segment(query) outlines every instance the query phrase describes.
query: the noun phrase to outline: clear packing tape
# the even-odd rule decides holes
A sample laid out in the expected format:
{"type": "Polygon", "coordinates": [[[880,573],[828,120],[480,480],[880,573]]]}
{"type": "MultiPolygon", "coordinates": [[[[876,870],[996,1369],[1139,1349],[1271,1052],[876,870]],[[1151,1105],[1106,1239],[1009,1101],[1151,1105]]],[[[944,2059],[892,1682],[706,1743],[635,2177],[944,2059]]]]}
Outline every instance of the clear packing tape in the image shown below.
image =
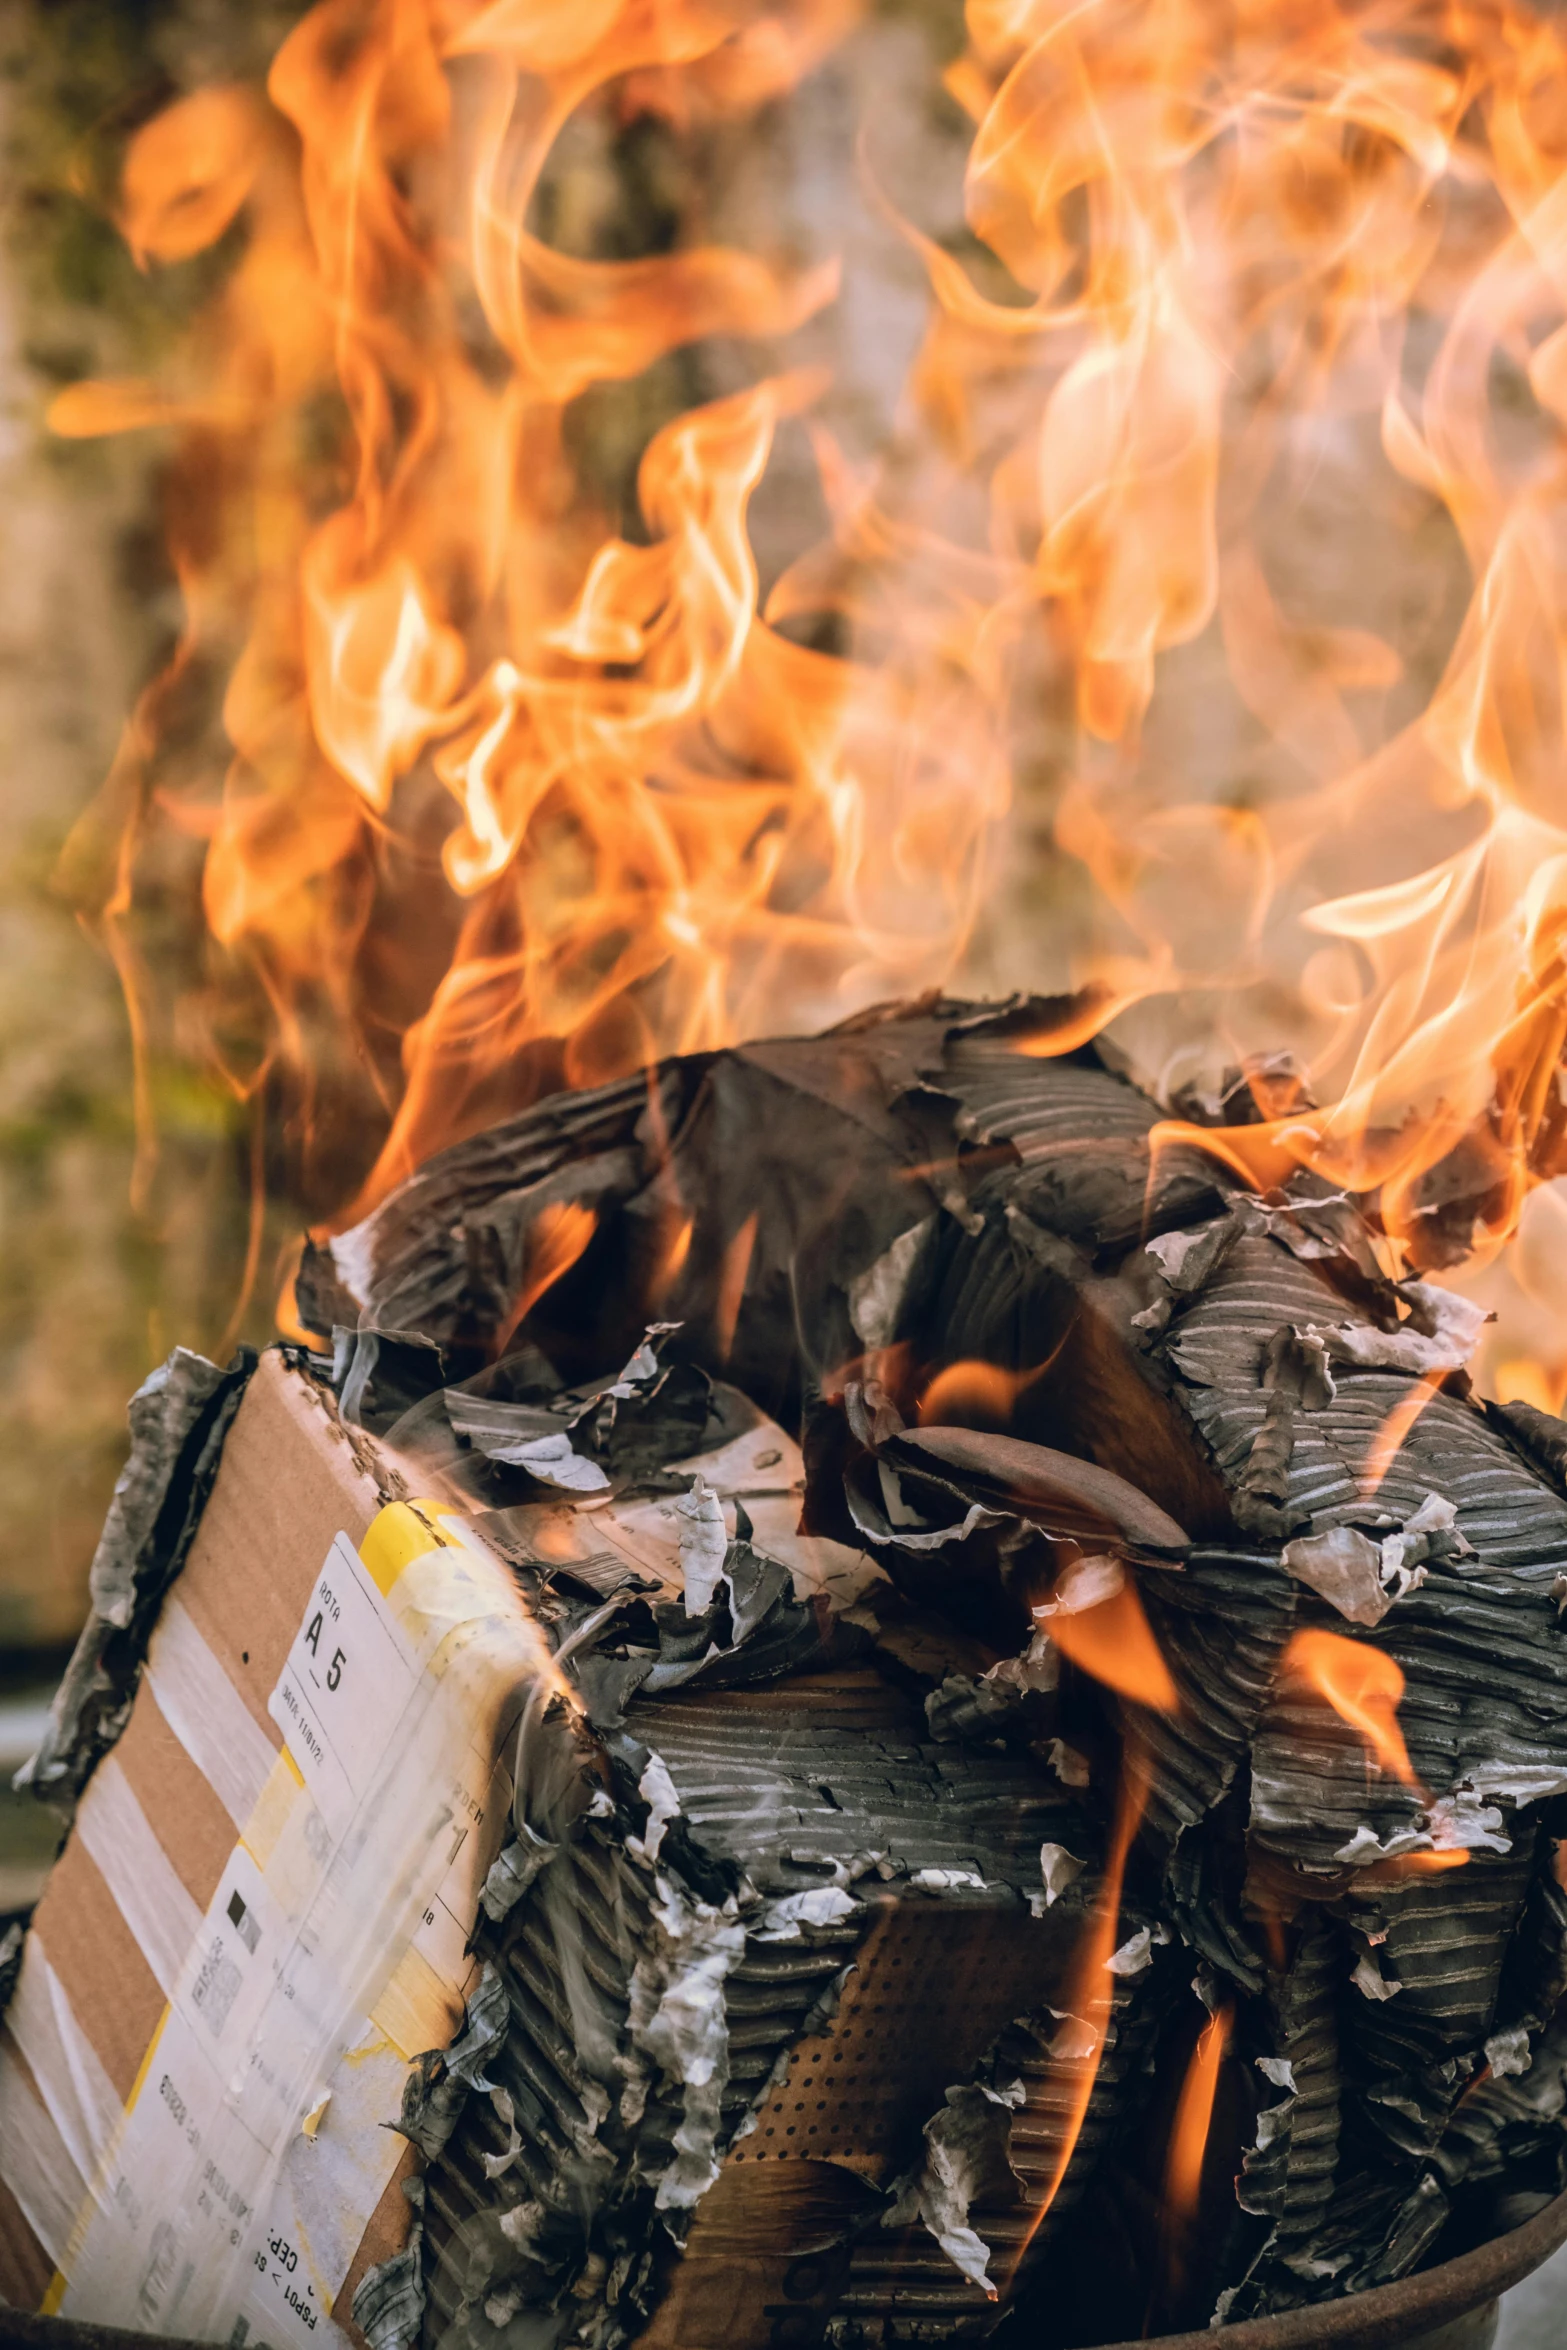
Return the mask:
{"type": "Polygon", "coordinates": [[[563,1682],[506,1569],[445,1504],[413,1501],[383,1508],[357,1549],[340,1533],[330,1550],[267,1708],[285,1743],[274,1753],[173,1597],[148,1660],[156,1701],[241,1828],[205,1915],[164,1905],[135,1856],[156,1840],[110,1758],[89,1783],[75,1829],[102,1858],[127,1920],[151,1937],[167,2006],[122,2109],[34,1936],[8,2020],[31,2086],[0,2068],[0,2123],[8,2131],[44,2109],[17,2197],[57,2267],[46,2311],[240,2345],[258,2336],[274,2345],[340,2339],[329,2312],[405,2145],[391,2129],[411,2057],[449,2042],[475,1970],[467,1952],[484,1875],[500,1844],[511,1798],[510,1745],[520,1726],[563,1682]]]}

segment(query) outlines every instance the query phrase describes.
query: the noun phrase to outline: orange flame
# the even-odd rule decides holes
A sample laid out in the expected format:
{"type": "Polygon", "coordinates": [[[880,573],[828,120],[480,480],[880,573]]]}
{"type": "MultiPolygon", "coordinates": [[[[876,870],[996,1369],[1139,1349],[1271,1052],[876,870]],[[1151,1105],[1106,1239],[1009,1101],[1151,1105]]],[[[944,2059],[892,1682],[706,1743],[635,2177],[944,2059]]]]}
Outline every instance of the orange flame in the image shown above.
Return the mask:
{"type": "Polygon", "coordinates": [[[736,1325],[745,1291],[758,1230],[759,1215],[754,1211],[742,1224],[726,1247],[721,1264],[715,1308],[715,1334],[720,1358],[726,1360],[732,1348],[736,1325]]]}
{"type": "Polygon", "coordinates": [[[1434,1372],[1421,1377],[1389,1411],[1372,1440],[1358,1480],[1358,1496],[1364,1501],[1374,1497],[1411,1430],[1442,1385],[1446,1373],[1434,1372]]]}
{"type": "Polygon", "coordinates": [[[513,1333],[545,1292],[564,1276],[585,1252],[598,1225],[595,1213],[578,1202],[546,1203],[528,1227],[524,1276],[512,1306],[493,1343],[495,1353],[502,1353],[513,1333]]]}
{"type": "Polygon", "coordinates": [[[1171,1089],[1230,1058],[1288,1042],[1316,1099],[1259,1091],[1260,1127],[1160,1129],[1266,1189],[1298,1163],[1381,1196],[1392,1244],[1425,1262],[1424,1180],[1464,1140],[1484,1250],[1512,1231],[1529,1185],[1563,1156],[1556,1079],[1567,1034],[1566,284],[1567,26],[1520,0],[973,1],[947,89],[972,120],[962,240],[898,221],[928,280],[928,325],[905,387],[885,386],[887,462],[862,467],[835,444],[823,342],[798,339],[837,299],[838,266],[710,242],[696,203],[666,251],[630,258],[568,250],[543,232],[566,145],[589,124],[741,125],[790,98],[852,24],[857,0],[319,1],[282,42],[265,87],[195,91],[136,132],[123,159],[116,218],[140,265],[163,270],[229,239],[235,256],[210,307],[157,381],[70,386],[51,412],[60,432],[172,431],[172,537],[186,624],[66,862],[131,993],[141,1120],[153,1116],[152,1062],[191,1035],[257,1119],[269,1094],[376,1151],[319,1177],[334,1218],[361,1213],[432,1149],[559,1083],[594,1083],[658,1056],[824,1018],[953,973],[985,909],[979,968],[1055,990],[1062,1008],[1016,1049],[1068,1051],[1110,1021],[1137,1066],[1171,1089]],[[742,388],[654,420],[624,499],[582,456],[584,403],[707,341],[758,352],[742,388]],[[782,429],[804,416],[831,530],[764,589],[751,519],[782,429]],[[213,955],[199,989],[165,976],[144,910],[177,853],[198,858],[213,955]],[[1061,871],[1050,923],[1004,829],[1014,789],[1061,871]]]}
{"type": "MultiPolygon", "coordinates": [[[[1363,1643],[1315,1627],[1296,1633],[1282,1654],[1281,1672],[1297,1674],[1363,1737],[1377,1763],[1429,1804],[1429,1793],[1414,1772],[1396,1716],[1405,1685],[1404,1674],[1394,1659],[1363,1643]]],[[[1417,1849],[1374,1862],[1357,1870],[1357,1880],[1370,1888],[1420,1875],[1445,1873],[1469,1864],[1470,1851],[1455,1846],[1417,1849]]]]}
{"type": "Polygon", "coordinates": [[[1298,1161],[1356,1187],[1382,1183],[1388,1228],[1413,1246],[1423,1175],[1476,1127],[1495,1174],[1481,1238],[1505,1235],[1552,1136],[1553,1075],[1562,1048],[1567,841],[1560,796],[1567,574],[1559,556],[1567,339],[1554,231],[1563,188],[1557,121],[1567,69],[1562,27],[1520,5],[1203,6],[1108,0],[1082,9],[970,7],[970,48],[948,84],[978,122],[969,176],[969,221],[1031,299],[991,299],[946,255],[924,247],[939,307],[920,382],[954,442],[977,444],[997,370],[1034,390],[991,481],[993,522],[1051,611],[1076,689],[1079,729],[1055,833],[1093,881],[1090,917],[1066,978],[1134,1011],[1121,1032],[1156,1075],[1178,1075],[1218,1039],[1237,1053],[1292,1037],[1324,1109],[1203,1143],[1249,1182],[1272,1183],[1298,1161]],[[1380,526],[1395,540],[1429,516],[1450,527],[1469,567],[1467,614],[1428,693],[1416,693],[1390,599],[1372,627],[1344,625],[1345,608],[1374,604],[1303,555],[1302,526],[1369,549],[1380,526]],[[1225,784],[1184,751],[1182,691],[1209,696],[1205,748],[1233,723],[1243,763],[1225,784]],[[1509,446],[1500,422],[1501,375],[1518,380],[1528,423],[1509,446]],[[1183,1030],[1172,1047],[1150,1001],[1181,990],[1183,1030]],[[1335,520],[1313,522],[1313,468],[1334,479],[1335,520]],[[1418,361],[1402,322],[1418,315],[1436,357],[1418,361]]]}
{"type": "Polygon", "coordinates": [[[1090,1607],[1071,1612],[1052,1613],[1044,1620],[1051,1639],[1066,1657],[1100,1683],[1136,1703],[1172,1715],[1181,1711],[1180,1696],[1134,1585],[1128,1580],[1111,1596],[1090,1607]]]}
{"type": "Polygon", "coordinates": [[[1061,2189],[1083,2128],[1104,2052],[1116,1981],[1108,1966],[1117,1949],[1121,1902],[1127,1859],[1145,1808],[1150,1785],[1146,1759],[1134,1749],[1127,1750],[1104,1874],[1090,1925],[1081,1941],[1064,2003],[1071,2016],[1087,2029],[1086,2052],[1077,2055],[1057,2152],[1014,2258],[1014,2274],[1061,2189]]]}
{"type": "Polygon", "coordinates": [[[1339,1716],[1362,1736],[1379,1767],[1415,1790],[1419,1788],[1396,1716],[1405,1685],[1404,1674],[1394,1659],[1367,1644],[1321,1629],[1311,1628],[1295,1633],[1284,1652],[1280,1670],[1297,1675],[1319,1694],[1339,1716]]]}
{"type": "Polygon", "coordinates": [[[1234,2013],[1226,2006],[1213,2014],[1198,2039],[1182,2085],[1173,2123],[1164,2184],[1164,2211],[1167,2221],[1178,2227],[1188,2223],[1197,2206],[1218,2083],[1234,2013]]]}
{"type": "Polygon", "coordinates": [[[921,1425],[971,1424],[976,1417],[982,1422],[994,1421],[1005,1427],[1010,1421],[1019,1395],[1039,1374],[1035,1372],[1009,1372],[977,1358],[966,1358],[939,1371],[919,1397],[918,1416],[921,1425]]]}
{"type": "Polygon", "coordinates": [[[1150,1182],[1156,1178],[1163,1154],[1183,1148],[1217,1159],[1246,1187],[1263,1192],[1283,1184],[1311,1152],[1316,1130],[1295,1119],[1276,1128],[1267,1124],[1229,1128],[1205,1128],[1177,1119],[1159,1120],[1150,1131],[1150,1182]]]}
{"type": "Polygon", "coordinates": [[[655,1265],[649,1284],[649,1302],[654,1305],[660,1303],[673,1288],[686,1264],[695,1227],[693,1217],[686,1215],[675,1220],[655,1265]]]}
{"type": "Polygon", "coordinates": [[[1396,1883],[1411,1876],[1445,1873],[1468,1864],[1471,1856],[1467,1849],[1454,1847],[1441,1849],[1419,1849],[1378,1862],[1357,1872],[1357,1884],[1371,1888],[1386,1883],[1396,1883]]]}
{"type": "Polygon", "coordinates": [[[1521,1401],[1548,1413],[1559,1415],[1567,1398],[1567,1365],[1559,1361],[1546,1365],[1526,1356],[1507,1356],[1498,1360],[1495,1366],[1493,1385],[1496,1400],[1503,1403],[1521,1401]]]}
{"type": "Polygon", "coordinates": [[[964,1358],[939,1370],[918,1395],[917,1414],[920,1425],[982,1425],[993,1423],[1004,1429],[1011,1423],[1019,1399],[1051,1370],[1067,1342],[1066,1332],[1044,1359],[1025,1369],[1010,1371],[980,1358],[964,1358]]]}
{"type": "Polygon", "coordinates": [[[526,223],[568,125],[608,114],[739,120],[787,92],[854,21],[853,0],[712,9],[705,0],[605,0],[584,10],[424,0],[322,0],[283,42],[263,91],[215,89],[179,101],[135,136],[123,164],[119,222],[144,266],[185,259],[237,225],[241,258],[165,382],[70,386],[51,413],[64,434],[171,425],[179,431],[176,561],[186,596],[186,632],[172,669],[143,701],[101,804],[67,857],[121,961],[144,1060],[161,1029],[152,976],[134,947],[140,865],[160,827],[200,841],[206,914],[225,977],[217,998],[186,1004],[227,1080],[250,1097],[275,1066],[308,1092],[364,1039],[387,1138],[349,1217],[430,1152],[537,1090],[527,1048],[559,1039],[567,1082],[592,1083],[666,1052],[823,1016],[941,975],[973,917],[982,839],[1007,789],[992,716],[996,685],[924,626],[869,668],[812,650],[762,613],[746,515],[780,424],[819,395],[821,373],[785,370],[667,421],[642,450],[631,536],[595,496],[568,443],[571,404],[705,337],[784,339],[835,297],[836,262],[801,267],[699,242],[633,261],[579,258],[544,243],[526,223]],[[176,740],[191,680],[226,670],[227,773],[219,777],[176,740]]]}

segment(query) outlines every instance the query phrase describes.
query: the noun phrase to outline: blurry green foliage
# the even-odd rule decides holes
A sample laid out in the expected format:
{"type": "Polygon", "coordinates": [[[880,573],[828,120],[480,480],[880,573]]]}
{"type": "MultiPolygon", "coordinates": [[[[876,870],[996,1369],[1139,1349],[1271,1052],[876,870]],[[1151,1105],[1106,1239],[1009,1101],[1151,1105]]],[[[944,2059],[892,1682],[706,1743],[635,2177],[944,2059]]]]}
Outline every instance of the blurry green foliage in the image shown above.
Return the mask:
{"type": "MultiPolygon", "coordinates": [[[[180,617],[158,510],[160,448],[154,435],[100,443],[52,441],[42,419],[53,391],[87,374],[153,371],[229,257],[224,252],[146,275],[136,270],[111,217],[124,138],[173,96],[206,80],[260,72],[293,11],[195,0],[36,0],[7,12],[0,57],[0,735],[0,1443],[0,1650],[9,1661],[70,1636],[83,1608],[86,1569],[123,1451],[126,1397],[175,1342],[211,1351],[270,1328],[278,1243],[291,1219],[273,1214],[249,1308],[237,1315],[250,1234],[250,1111],[164,1039],[147,1074],[162,1146],[144,1204],[131,1206],[135,1144],[131,1047],[118,977],[101,944],[86,934],[58,881],[59,856],[72,826],[101,784],[134,695],[165,659],[180,617]]],[[[159,950],[197,959],[203,950],[193,862],[162,884],[154,911],[159,950]]]]}

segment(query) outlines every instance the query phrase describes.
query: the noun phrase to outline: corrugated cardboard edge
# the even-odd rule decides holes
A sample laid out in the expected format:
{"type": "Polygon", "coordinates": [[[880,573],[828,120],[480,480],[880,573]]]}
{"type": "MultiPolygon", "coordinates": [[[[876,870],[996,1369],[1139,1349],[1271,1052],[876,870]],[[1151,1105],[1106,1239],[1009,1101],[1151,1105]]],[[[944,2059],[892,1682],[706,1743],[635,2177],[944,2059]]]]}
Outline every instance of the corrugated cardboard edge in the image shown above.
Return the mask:
{"type": "Polygon", "coordinates": [[[177,1348],[140,1388],[128,1408],[131,1450],[116,1486],[90,1572],[91,1610],[56,1695],[43,1743],[15,1782],[70,1819],[92,1773],[126,1726],[151,1632],[165,1594],[183,1567],[219,1469],[226,1437],[257,1363],[253,1349],[241,1348],[225,1371],[186,1348],[177,1348]]]}

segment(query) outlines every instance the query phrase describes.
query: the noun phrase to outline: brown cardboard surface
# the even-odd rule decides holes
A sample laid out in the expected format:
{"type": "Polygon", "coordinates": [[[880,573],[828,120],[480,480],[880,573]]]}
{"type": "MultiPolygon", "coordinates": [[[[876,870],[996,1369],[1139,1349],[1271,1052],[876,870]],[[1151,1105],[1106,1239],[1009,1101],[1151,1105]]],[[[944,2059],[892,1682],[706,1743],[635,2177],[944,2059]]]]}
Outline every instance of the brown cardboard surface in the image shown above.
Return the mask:
{"type": "Polygon", "coordinates": [[[1037,1923],[1017,1909],[921,1907],[890,1899],[858,1949],[829,2030],[799,2038],[770,2095],[757,2106],[755,2129],[730,2149],[718,2178],[693,2212],[683,2256],[669,2265],[662,2298],[634,2350],[730,2350],[733,2343],[817,2339],[847,2277],[850,2255],[843,2240],[855,2221],[874,2210],[897,2162],[950,2080],[964,2078],[1008,2020],[1056,1990],[1042,1975],[1037,1923]]]}
{"type": "Polygon", "coordinates": [[[733,2350],[734,2345],[817,2340],[848,2259],[841,2238],[876,2203],[874,2193],[849,2171],[831,2163],[809,2160],[743,2169],[728,2165],[702,2201],[700,2239],[695,2231],[685,2256],[672,2265],[666,2291],[648,2327],[635,2338],[635,2350],[733,2350]]]}
{"type": "Polygon", "coordinates": [[[53,1868],[32,1925],[76,2016],[121,2101],[127,2100],[165,2006],[163,1993],[98,1868],[79,1840],[72,1839],[53,1868]]]}
{"type": "MultiPolygon", "coordinates": [[[[401,2186],[420,2165],[416,2149],[410,2143],[405,2149],[374,2213],[370,2218],[339,2295],[338,2310],[345,2313],[352,2305],[354,2294],[367,2271],[393,2256],[407,2241],[410,2211],[401,2186]]],[[[357,2342],[357,2329],[348,2327],[357,2342]]],[[[346,2317],[339,2316],[339,2323],[346,2323],[346,2317]]]]}
{"type": "MultiPolygon", "coordinates": [[[[0,2177],[0,2288],[0,2305],[36,2310],[52,2276],[52,2264],[37,2239],[28,2220],[4,2180],[0,2177]]],[[[38,2104],[36,2083],[8,2028],[0,2023],[0,2049],[19,2075],[26,2098],[38,2104]]]]}
{"type": "Polygon", "coordinates": [[[113,1752],[146,1816],[179,1822],[179,1835],[160,1839],[183,1885],[201,1910],[208,1904],[234,1843],[234,1826],[227,1811],[167,1724],[150,1685],[140,1691],[130,1721],[113,1752]]]}
{"type": "MultiPolygon", "coordinates": [[[[175,1590],[246,1710],[275,1749],[282,1740],[266,1709],[321,1563],[339,1530],[357,1544],[384,1501],[402,1495],[395,1473],[377,1462],[373,1448],[343,1430],[329,1401],[276,1353],[263,1356],[230,1431],[212,1494],[175,1590]]],[[[128,2096],[164,2009],[164,1997],[101,1875],[79,1838],[72,1838],[55,1866],[36,1915],[34,1928],[81,2027],[119,2096],[128,2096]]],[[[198,1907],[206,1907],[235,1841],[235,1825],[160,1711],[150,1680],[144,1678],[114,1755],[161,1847],[198,1907]]],[[[51,2279],[51,2264],[0,2176],[0,2302],[35,2310],[51,2279]]],[[[344,2323],[354,2284],[365,2268],[394,2251],[406,2235],[409,2208],[394,2184],[372,2217],[338,2306],[344,2323]]],[[[1,2174],[23,2151],[0,2146],[1,2174]]]]}
{"type": "Polygon", "coordinates": [[[0,2178],[0,2276],[5,2304],[25,2310],[36,2310],[50,2283],[51,2269],[13,2195],[0,2178]]]}
{"type": "Polygon", "coordinates": [[[268,1702],[299,1624],[301,1610],[333,1537],[343,1530],[356,1545],[393,1488],[379,1484],[363,1467],[330,1405],[312,1385],[271,1353],[262,1358],[226,1442],[220,1471],[177,1588],[183,1603],[255,1720],[274,1747],[282,1743],[267,1711],[268,1702]]]}

